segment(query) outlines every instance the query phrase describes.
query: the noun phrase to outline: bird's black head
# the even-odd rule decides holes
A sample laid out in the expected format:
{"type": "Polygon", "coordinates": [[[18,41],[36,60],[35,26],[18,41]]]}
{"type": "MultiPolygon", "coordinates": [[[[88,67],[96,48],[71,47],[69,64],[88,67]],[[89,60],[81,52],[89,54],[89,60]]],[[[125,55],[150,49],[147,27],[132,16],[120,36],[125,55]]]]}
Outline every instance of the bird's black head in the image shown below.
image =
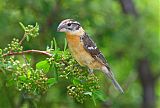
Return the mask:
{"type": "Polygon", "coordinates": [[[80,23],[72,19],[66,19],[62,21],[59,25],[57,29],[57,31],[62,32],[66,32],[73,33],[78,31],[81,27],[80,23]]]}

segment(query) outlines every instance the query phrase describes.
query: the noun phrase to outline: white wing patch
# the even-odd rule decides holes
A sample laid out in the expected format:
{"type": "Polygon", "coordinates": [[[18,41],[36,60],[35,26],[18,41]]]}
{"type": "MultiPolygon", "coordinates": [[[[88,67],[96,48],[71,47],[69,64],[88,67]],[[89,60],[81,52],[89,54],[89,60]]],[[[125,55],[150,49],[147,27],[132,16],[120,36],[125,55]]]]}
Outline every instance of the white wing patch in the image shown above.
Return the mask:
{"type": "Polygon", "coordinates": [[[90,49],[88,50],[93,50],[97,49],[97,47],[93,47],[91,46],[86,48],[90,49]]]}

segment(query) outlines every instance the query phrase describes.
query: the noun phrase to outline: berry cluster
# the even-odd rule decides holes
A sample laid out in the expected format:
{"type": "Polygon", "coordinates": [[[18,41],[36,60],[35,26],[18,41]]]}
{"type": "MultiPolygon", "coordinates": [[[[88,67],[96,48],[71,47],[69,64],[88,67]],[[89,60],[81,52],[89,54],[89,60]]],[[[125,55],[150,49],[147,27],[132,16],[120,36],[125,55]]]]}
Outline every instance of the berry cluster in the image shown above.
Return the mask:
{"type": "Polygon", "coordinates": [[[65,51],[60,51],[62,52],[57,55],[55,54],[54,60],[52,59],[54,64],[55,64],[57,70],[59,75],[59,77],[64,78],[70,81],[72,83],[67,87],[68,91],[68,95],[75,99],[78,102],[83,103],[87,98],[92,96],[86,93],[90,92],[91,93],[95,91],[99,90],[100,86],[99,86],[97,77],[93,74],[89,74],[87,69],[85,67],[81,67],[72,57],[68,50],[65,51]]]}
{"type": "Polygon", "coordinates": [[[9,82],[16,86],[16,87],[19,91],[23,91],[23,93],[34,96],[37,95],[39,95],[45,93],[48,89],[48,78],[47,78],[45,73],[41,70],[37,70],[39,69],[34,70],[30,65],[31,64],[23,64],[19,62],[21,61],[15,60],[13,59],[15,58],[10,58],[9,62],[8,60],[9,67],[5,68],[14,72],[8,74],[11,74],[11,76],[9,80],[10,80],[9,82]]]}
{"type": "Polygon", "coordinates": [[[39,35],[38,30],[39,32],[39,24],[38,26],[37,22],[35,26],[31,25],[29,25],[26,27],[25,27],[24,31],[25,29],[25,34],[30,37],[35,37],[39,35]]]}
{"type": "Polygon", "coordinates": [[[21,45],[20,47],[19,40],[14,38],[13,39],[9,45],[8,43],[8,47],[7,47],[3,50],[5,54],[6,53],[16,52],[20,52],[24,49],[23,48],[21,45]]]}

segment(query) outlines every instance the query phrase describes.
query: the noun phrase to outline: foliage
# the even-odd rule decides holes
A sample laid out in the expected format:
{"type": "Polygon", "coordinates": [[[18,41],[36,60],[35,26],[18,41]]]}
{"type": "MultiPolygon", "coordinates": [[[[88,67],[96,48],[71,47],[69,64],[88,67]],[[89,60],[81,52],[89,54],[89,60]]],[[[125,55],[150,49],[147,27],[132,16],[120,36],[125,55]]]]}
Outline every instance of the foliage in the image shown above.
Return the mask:
{"type": "Polygon", "coordinates": [[[67,88],[68,90],[68,95],[75,99],[78,102],[83,103],[86,99],[90,97],[94,102],[96,105],[95,100],[98,99],[102,99],[103,98],[99,98],[101,94],[93,94],[99,92],[100,92],[100,88],[97,77],[93,74],[88,74],[88,70],[87,69],[80,66],[72,57],[68,50],[64,48],[64,51],[59,51],[61,50],[57,47],[55,39],[54,40],[55,47],[53,50],[53,41],[50,49],[48,46],[47,51],[44,51],[44,53],[49,55],[49,58],[46,58],[46,60],[42,60],[37,63],[35,68],[31,65],[31,61],[27,59],[24,53],[23,48],[21,45],[25,37],[26,38],[34,37],[38,36],[38,32],[39,28],[37,22],[34,28],[33,25],[28,25],[26,28],[21,22],[20,24],[24,30],[25,31],[24,36],[20,42],[19,40],[14,38],[10,44],[5,49],[1,50],[1,61],[0,68],[3,73],[4,73],[7,80],[6,84],[7,82],[8,87],[13,86],[25,96],[25,98],[34,98],[41,95],[46,93],[49,88],[54,87],[55,83],[56,85],[60,79],[60,78],[64,78],[70,82],[67,88]],[[21,55],[25,62],[21,62],[17,56],[15,55],[21,55]],[[52,77],[46,76],[49,74],[47,73],[54,74],[54,76],[52,77]]]}
{"type": "MultiPolygon", "coordinates": [[[[37,53],[33,52],[33,54],[25,52],[25,58],[27,59],[27,63],[32,67],[34,72],[35,72],[37,68],[43,72],[49,80],[47,84],[47,90],[42,96],[38,95],[33,99],[31,101],[36,101],[37,107],[44,108],[97,108],[105,107],[118,108],[133,108],[142,107],[143,100],[145,99],[144,94],[144,86],[142,86],[141,79],[139,76],[139,65],[141,59],[147,59],[149,66],[145,66],[144,70],[149,70],[153,79],[156,78],[155,82],[151,90],[154,90],[155,104],[155,108],[160,106],[160,80],[159,76],[160,66],[160,25],[160,20],[158,11],[160,10],[160,6],[159,0],[89,0],[72,0],[68,1],[60,0],[0,0],[0,35],[0,52],[1,54],[0,59],[3,60],[2,54],[10,53],[6,51],[15,50],[17,52],[26,51],[32,49],[37,49],[44,50],[47,55],[43,55],[44,51],[37,53]],[[98,83],[101,88],[97,89],[102,91],[92,93],[85,88],[86,99],[83,104],[79,104],[68,97],[74,97],[77,92],[77,87],[82,87],[74,84],[75,83],[79,83],[79,77],[74,80],[68,75],[68,80],[64,75],[69,71],[61,72],[54,70],[56,65],[52,60],[51,56],[55,53],[63,52],[70,56],[69,52],[66,48],[66,42],[64,42],[64,34],[56,31],[58,25],[62,20],[68,18],[72,18],[80,22],[87,33],[91,36],[105,56],[116,78],[124,90],[124,95],[119,95],[106,78],[99,72],[94,72],[99,80],[98,83]],[[8,47],[9,49],[8,42],[12,48],[11,42],[13,38],[20,39],[24,34],[20,28],[18,22],[23,22],[26,26],[35,24],[35,20],[39,25],[39,36],[35,38],[31,36],[23,38],[30,41],[23,41],[21,45],[17,44],[19,49],[16,48],[3,50],[8,47]],[[138,17],[133,16],[125,13],[120,2],[121,1],[132,1],[136,10],[138,17]],[[94,97],[95,94],[102,94],[98,98],[106,101],[100,101],[96,100],[96,106],[88,98],[91,93],[94,97]],[[72,96],[67,97],[66,92],[69,96],[72,87],[76,87],[72,96]],[[48,68],[44,69],[43,64],[50,68],[47,73],[48,68]],[[107,94],[107,99],[103,97],[103,94],[107,94]],[[57,43],[56,48],[54,47],[56,38],[57,43]],[[38,68],[35,64],[39,64],[38,68]],[[61,73],[61,76],[56,73],[61,73]],[[51,40],[51,46],[49,44],[51,40]]],[[[20,93],[24,91],[16,92],[15,90],[15,86],[18,91],[17,85],[8,82],[12,78],[10,70],[3,70],[0,66],[0,97],[4,97],[0,101],[0,107],[7,108],[17,108],[19,103],[23,103],[20,106],[24,108],[29,107],[30,102],[25,99],[25,103],[21,97],[20,93]]],[[[26,64],[22,54],[21,56],[15,55],[13,60],[19,60],[22,69],[22,64],[26,64]]],[[[83,68],[85,71],[82,73],[86,73],[86,69],[87,68],[83,68]]],[[[9,60],[10,56],[4,58],[9,60]]],[[[92,75],[88,75],[88,77],[92,77],[92,75]]],[[[62,64],[62,61],[57,63],[62,64]]],[[[16,41],[18,43],[22,40],[16,41]]],[[[68,61],[66,65],[68,68],[68,61]]],[[[32,26],[33,29],[36,26],[32,26]]],[[[78,65],[73,67],[79,67],[78,65]]],[[[27,98],[27,95],[23,96],[27,98]]]]}

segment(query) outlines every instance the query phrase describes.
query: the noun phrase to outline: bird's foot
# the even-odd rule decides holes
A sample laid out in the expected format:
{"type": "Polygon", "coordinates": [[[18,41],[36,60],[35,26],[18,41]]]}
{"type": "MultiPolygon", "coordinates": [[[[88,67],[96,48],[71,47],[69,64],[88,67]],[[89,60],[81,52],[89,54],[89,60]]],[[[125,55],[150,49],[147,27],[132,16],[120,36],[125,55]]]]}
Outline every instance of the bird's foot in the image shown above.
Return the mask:
{"type": "Polygon", "coordinates": [[[88,71],[90,75],[94,74],[93,71],[93,69],[88,69],[88,71]]]}

